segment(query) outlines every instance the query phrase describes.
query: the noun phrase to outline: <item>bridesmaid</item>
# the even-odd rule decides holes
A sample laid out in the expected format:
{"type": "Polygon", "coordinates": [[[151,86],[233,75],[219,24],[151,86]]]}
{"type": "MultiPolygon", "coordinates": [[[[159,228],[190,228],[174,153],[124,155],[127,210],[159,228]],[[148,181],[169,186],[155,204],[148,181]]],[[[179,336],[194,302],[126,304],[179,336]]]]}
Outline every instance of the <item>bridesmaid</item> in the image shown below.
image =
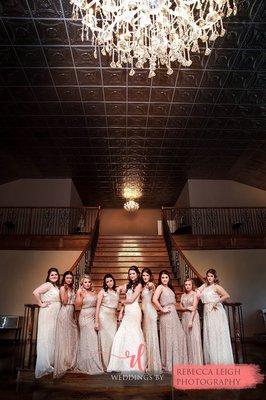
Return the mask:
{"type": "Polygon", "coordinates": [[[187,364],[188,360],[187,355],[186,337],[184,332],[176,310],[176,302],[174,290],[171,282],[170,273],[166,270],[162,270],[159,274],[158,286],[155,291],[153,298],[153,302],[155,305],[162,313],[159,320],[160,324],[160,337],[161,353],[162,367],[165,372],[172,372],[173,364],[187,364]]]}
{"type": "Polygon", "coordinates": [[[206,273],[206,283],[201,286],[198,291],[200,298],[204,305],[203,336],[203,344],[204,360],[205,364],[233,364],[234,362],[229,327],[225,310],[222,303],[230,297],[223,287],[220,286],[216,270],[210,268],[206,273]]]}
{"type": "Polygon", "coordinates": [[[100,360],[100,354],[97,334],[94,328],[95,320],[95,315],[97,299],[97,294],[93,291],[91,279],[89,275],[84,275],[80,282],[80,287],[77,292],[75,303],[75,309],[79,310],[81,308],[79,317],[80,337],[77,355],[77,363],[76,367],[79,372],[85,373],[93,375],[103,373],[102,364],[100,360]]]}
{"type": "Polygon", "coordinates": [[[155,286],[153,282],[153,276],[151,270],[148,268],[143,268],[141,275],[141,281],[143,289],[141,295],[142,299],[143,321],[143,331],[146,343],[147,357],[147,372],[154,374],[161,374],[161,360],[160,355],[158,334],[157,321],[157,312],[152,302],[152,297],[155,290],[155,286]]]}
{"type": "Polygon", "coordinates": [[[40,378],[43,376],[53,372],[54,368],[55,339],[56,331],[56,324],[59,311],[61,306],[59,294],[59,273],[57,268],[50,268],[47,273],[46,283],[43,284],[35,289],[33,293],[37,301],[37,303],[40,307],[38,319],[37,346],[37,356],[35,372],[36,378],[40,378]]]}
{"type": "Polygon", "coordinates": [[[76,361],[78,338],[78,331],[76,322],[74,318],[74,312],[75,292],[73,287],[74,281],[74,277],[72,271],[66,271],[63,276],[60,289],[60,297],[62,305],[58,315],[56,331],[55,355],[54,378],[58,378],[63,375],[66,371],[74,368],[76,361]]]}
{"type": "Polygon", "coordinates": [[[109,362],[112,345],[117,328],[117,320],[116,311],[118,306],[119,298],[119,291],[116,287],[116,283],[114,277],[110,274],[105,274],[103,281],[103,287],[98,294],[96,309],[95,328],[98,332],[99,341],[102,357],[102,361],[104,369],[106,371],[109,362]]]}
{"type": "Polygon", "coordinates": [[[196,293],[193,289],[193,280],[189,278],[185,280],[184,285],[185,293],[181,297],[180,308],[183,312],[182,317],[182,326],[186,335],[188,355],[188,363],[190,364],[199,365],[203,364],[202,346],[199,314],[197,310],[198,301],[198,297],[196,293]]]}

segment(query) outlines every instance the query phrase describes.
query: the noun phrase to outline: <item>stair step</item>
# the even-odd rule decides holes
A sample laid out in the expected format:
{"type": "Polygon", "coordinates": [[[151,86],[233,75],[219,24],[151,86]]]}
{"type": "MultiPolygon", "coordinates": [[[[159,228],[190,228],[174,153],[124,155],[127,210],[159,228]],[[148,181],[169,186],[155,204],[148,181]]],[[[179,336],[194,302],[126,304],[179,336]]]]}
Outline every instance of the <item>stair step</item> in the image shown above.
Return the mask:
{"type": "Polygon", "coordinates": [[[155,244],[147,243],[135,243],[137,242],[131,243],[99,243],[98,241],[97,249],[103,249],[101,248],[108,249],[117,249],[124,248],[133,249],[135,248],[143,250],[148,249],[152,250],[155,249],[159,249],[161,248],[166,249],[166,247],[164,243],[153,243],[155,244]]]}
{"type": "MultiPolygon", "coordinates": [[[[128,279],[128,275],[127,272],[113,272],[113,271],[111,272],[115,279],[123,279],[127,280],[128,279]]],[[[93,279],[103,279],[103,278],[106,273],[106,272],[97,272],[92,269],[91,272],[93,279]]],[[[155,272],[152,271],[155,281],[157,281],[159,276],[159,271],[155,272]]],[[[173,279],[173,274],[171,271],[171,276],[173,279]]]]}
{"type": "Polygon", "coordinates": [[[164,257],[168,257],[168,253],[165,250],[161,251],[148,251],[148,250],[143,252],[141,251],[127,251],[122,249],[119,251],[96,251],[95,256],[95,257],[99,257],[103,256],[108,257],[132,257],[130,256],[137,257],[157,257],[155,256],[164,257]]]}
{"type": "MultiPolygon", "coordinates": [[[[92,279],[94,289],[97,285],[97,287],[101,287],[102,289],[102,279],[96,279],[92,279]]],[[[123,285],[124,284],[128,282],[128,280],[126,279],[116,279],[116,282],[117,286],[123,285]]],[[[177,282],[174,282],[173,285],[175,289],[180,287],[177,282]]],[[[93,278],[93,274],[92,277],[93,278]]]]}
{"type": "MultiPolygon", "coordinates": [[[[106,273],[117,274],[127,274],[129,268],[127,267],[115,267],[111,268],[107,266],[103,267],[105,268],[93,267],[92,268],[91,272],[94,276],[94,274],[101,274],[105,275],[106,273]]],[[[167,269],[170,273],[171,271],[171,267],[169,266],[156,268],[154,267],[150,267],[151,270],[154,275],[159,274],[159,272],[163,269],[167,269]]],[[[141,266],[143,265],[139,266],[140,271],[145,267],[141,266]]]]}
{"type": "Polygon", "coordinates": [[[132,263],[137,263],[145,261],[148,262],[157,261],[161,261],[168,262],[169,264],[169,260],[167,256],[146,256],[148,257],[142,256],[124,256],[126,257],[120,256],[100,256],[96,255],[94,259],[94,260],[97,261],[112,262],[110,261],[117,262],[115,261],[122,262],[124,261],[132,263]]]}
{"type": "Polygon", "coordinates": [[[120,239],[118,240],[99,240],[98,243],[99,246],[103,245],[107,245],[114,244],[119,246],[124,245],[134,244],[138,246],[142,246],[144,244],[151,246],[164,245],[166,244],[162,241],[156,240],[142,240],[126,239],[122,240],[120,239]]]}
{"type": "MultiPolygon", "coordinates": [[[[135,264],[131,261],[94,261],[92,266],[94,267],[92,268],[106,268],[110,269],[117,268],[123,268],[127,269],[133,265],[135,264]]],[[[170,268],[170,264],[169,259],[167,262],[157,261],[158,260],[152,261],[154,260],[150,261],[141,262],[141,267],[149,267],[155,269],[161,269],[170,268]]],[[[139,261],[137,264],[139,265],[139,261]]]]}
{"type": "Polygon", "coordinates": [[[143,253],[150,252],[163,252],[167,253],[167,251],[166,247],[161,246],[151,247],[150,246],[148,247],[137,246],[133,247],[127,246],[118,246],[114,247],[104,246],[98,246],[96,252],[108,251],[109,252],[119,252],[123,251],[130,252],[145,252],[143,253]]]}
{"type": "Polygon", "coordinates": [[[164,240],[164,237],[161,235],[101,235],[100,234],[99,239],[111,240],[112,239],[148,239],[146,240],[153,239],[164,240]]]}

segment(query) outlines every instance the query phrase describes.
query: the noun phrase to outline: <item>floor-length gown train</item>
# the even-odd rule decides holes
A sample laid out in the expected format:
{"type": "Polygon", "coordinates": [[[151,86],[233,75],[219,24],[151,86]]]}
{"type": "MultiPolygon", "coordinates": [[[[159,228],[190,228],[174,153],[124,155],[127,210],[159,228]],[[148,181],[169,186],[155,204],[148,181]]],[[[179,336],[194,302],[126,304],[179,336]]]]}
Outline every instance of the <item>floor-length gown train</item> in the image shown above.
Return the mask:
{"type": "MultiPolygon", "coordinates": [[[[182,313],[182,326],[184,331],[186,335],[188,356],[188,363],[190,364],[199,365],[203,364],[202,344],[201,337],[201,332],[199,314],[196,309],[193,320],[192,328],[188,327],[191,317],[191,311],[186,311],[182,313]]],[[[193,306],[194,300],[194,296],[196,296],[195,292],[189,294],[185,293],[181,296],[181,302],[184,308],[188,308],[189,306],[193,306]]]]}
{"type": "Polygon", "coordinates": [[[155,374],[161,373],[161,361],[159,344],[158,333],[157,319],[158,317],[157,312],[152,302],[153,291],[149,290],[148,288],[144,287],[141,294],[142,298],[143,322],[143,331],[146,343],[147,355],[147,372],[155,374]]]}
{"type": "Polygon", "coordinates": [[[37,345],[37,358],[36,363],[35,374],[36,378],[40,378],[43,376],[53,372],[54,370],[55,341],[57,317],[61,306],[59,293],[59,289],[51,283],[47,282],[49,289],[45,294],[41,294],[41,302],[50,302],[49,306],[42,308],[40,306],[38,320],[37,345]]]}
{"type": "MultiPolygon", "coordinates": [[[[133,303],[125,305],[125,309],[124,316],[114,338],[111,353],[110,361],[107,370],[109,372],[115,371],[120,372],[145,372],[146,366],[146,351],[143,333],[141,327],[141,323],[142,313],[138,302],[139,296],[138,296],[133,303]]],[[[133,293],[132,289],[129,289],[126,294],[127,299],[131,297],[133,293]]]]}
{"type": "Polygon", "coordinates": [[[78,331],[77,324],[74,318],[74,310],[75,294],[74,290],[68,290],[68,303],[61,306],[58,316],[56,330],[55,354],[54,377],[56,378],[60,377],[68,370],[73,369],[76,363],[77,350],[78,342],[78,331]]]}
{"type": "Polygon", "coordinates": [[[113,342],[117,329],[117,317],[116,312],[118,304],[119,298],[119,294],[115,291],[110,292],[103,290],[103,297],[99,313],[99,330],[98,334],[103,366],[106,371],[110,358],[111,350],[113,342]]]}
{"type": "Polygon", "coordinates": [[[206,283],[201,292],[201,300],[204,304],[203,327],[203,340],[204,362],[206,364],[233,364],[234,362],[228,321],[225,310],[222,304],[219,302],[220,296],[215,290],[215,285],[206,285],[206,283]],[[212,306],[218,301],[216,308],[212,306]]]}
{"type": "Polygon", "coordinates": [[[101,364],[99,346],[97,333],[94,328],[97,297],[97,294],[91,293],[84,297],[82,306],[79,317],[80,336],[77,357],[77,365],[76,367],[77,371],[93,375],[103,373],[102,362],[101,364]]]}
{"type": "Polygon", "coordinates": [[[161,313],[160,318],[160,334],[161,356],[163,370],[166,372],[172,372],[172,368],[173,364],[187,364],[188,360],[187,355],[187,350],[186,337],[184,332],[176,310],[176,306],[175,293],[168,287],[164,287],[160,296],[159,301],[162,307],[167,307],[171,310],[167,313],[161,313]]]}

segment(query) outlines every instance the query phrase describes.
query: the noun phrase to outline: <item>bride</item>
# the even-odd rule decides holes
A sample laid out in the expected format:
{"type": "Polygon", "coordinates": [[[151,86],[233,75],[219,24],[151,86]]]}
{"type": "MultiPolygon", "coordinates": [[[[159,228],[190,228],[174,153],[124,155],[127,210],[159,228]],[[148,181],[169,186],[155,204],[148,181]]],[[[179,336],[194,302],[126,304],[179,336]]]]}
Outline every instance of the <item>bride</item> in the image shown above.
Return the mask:
{"type": "Polygon", "coordinates": [[[121,324],[115,335],[112,347],[110,360],[108,365],[107,372],[115,371],[120,372],[145,372],[146,366],[146,351],[143,333],[141,329],[141,321],[142,313],[138,302],[142,287],[140,280],[140,274],[139,269],[135,266],[131,266],[128,272],[128,283],[122,287],[122,292],[126,293],[126,299],[121,301],[122,307],[119,316],[119,320],[122,320],[121,324]]]}

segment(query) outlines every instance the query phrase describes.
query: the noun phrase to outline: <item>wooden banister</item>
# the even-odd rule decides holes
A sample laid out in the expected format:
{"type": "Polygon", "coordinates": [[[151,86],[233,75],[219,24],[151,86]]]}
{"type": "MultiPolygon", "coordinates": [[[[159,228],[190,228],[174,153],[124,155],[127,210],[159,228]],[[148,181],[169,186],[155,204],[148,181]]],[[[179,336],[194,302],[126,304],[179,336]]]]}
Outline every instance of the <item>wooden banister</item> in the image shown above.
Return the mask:
{"type": "Polygon", "coordinates": [[[191,263],[186,257],[182,251],[177,245],[173,239],[170,230],[166,216],[164,212],[164,208],[162,206],[162,219],[164,231],[164,236],[170,258],[172,261],[173,251],[177,252],[179,257],[181,257],[190,270],[192,274],[191,273],[192,277],[194,275],[203,283],[205,282],[204,278],[201,275],[194,267],[191,263]]]}
{"type": "Polygon", "coordinates": [[[74,272],[78,272],[76,274],[76,278],[78,279],[80,275],[79,266],[81,262],[84,257],[87,258],[89,252],[90,254],[90,259],[85,261],[88,262],[91,266],[93,259],[94,255],[97,244],[99,232],[99,228],[101,211],[101,207],[99,206],[92,233],[87,244],[86,245],[79,256],[70,269],[70,271],[74,272]]]}

